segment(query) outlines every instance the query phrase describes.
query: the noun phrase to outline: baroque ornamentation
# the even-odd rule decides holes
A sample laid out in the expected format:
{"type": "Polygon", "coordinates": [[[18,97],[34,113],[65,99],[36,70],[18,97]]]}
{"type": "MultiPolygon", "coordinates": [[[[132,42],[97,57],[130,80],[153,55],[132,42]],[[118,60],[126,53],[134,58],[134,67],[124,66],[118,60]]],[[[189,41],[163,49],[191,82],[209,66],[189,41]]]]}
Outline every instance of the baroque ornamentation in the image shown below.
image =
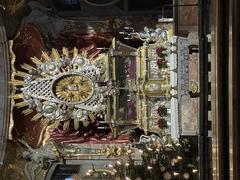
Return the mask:
{"type": "Polygon", "coordinates": [[[160,40],[162,41],[166,41],[168,40],[168,36],[167,31],[161,28],[152,29],[147,27],[144,27],[144,30],[140,32],[136,32],[135,33],[134,28],[130,27],[124,27],[124,31],[119,33],[122,34],[125,36],[125,39],[130,39],[137,38],[148,43],[152,43],[156,42],[160,40]]]}
{"type": "Polygon", "coordinates": [[[25,141],[21,140],[18,140],[18,142],[25,146],[28,149],[22,153],[22,156],[27,162],[25,166],[24,172],[28,179],[31,180],[35,180],[37,175],[41,172],[42,169],[48,169],[50,164],[50,163],[55,162],[58,160],[57,156],[53,150],[56,147],[52,145],[54,144],[47,144],[44,146],[38,149],[34,149],[28,145],[25,141]]]}
{"type": "Polygon", "coordinates": [[[103,57],[101,55],[96,57],[96,53],[89,56],[84,52],[79,53],[76,48],[73,49],[73,53],[71,55],[66,48],[63,48],[62,55],[55,49],[52,49],[52,53],[42,52],[42,56],[39,60],[36,56],[31,58],[33,65],[25,64],[21,65],[23,71],[17,71],[15,75],[22,78],[23,80],[12,79],[12,84],[20,90],[12,97],[15,99],[22,99],[22,101],[15,103],[15,106],[19,108],[28,106],[29,107],[22,112],[26,115],[30,115],[34,110],[37,112],[32,118],[33,121],[43,118],[50,122],[55,121],[67,123],[68,120],[73,119],[75,128],[76,130],[80,121],[86,121],[88,117],[93,118],[93,114],[98,114],[105,110],[104,97],[108,94],[108,90],[107,86],[103,86],[98,83],[104,80],[105,67],[103,57]]]}

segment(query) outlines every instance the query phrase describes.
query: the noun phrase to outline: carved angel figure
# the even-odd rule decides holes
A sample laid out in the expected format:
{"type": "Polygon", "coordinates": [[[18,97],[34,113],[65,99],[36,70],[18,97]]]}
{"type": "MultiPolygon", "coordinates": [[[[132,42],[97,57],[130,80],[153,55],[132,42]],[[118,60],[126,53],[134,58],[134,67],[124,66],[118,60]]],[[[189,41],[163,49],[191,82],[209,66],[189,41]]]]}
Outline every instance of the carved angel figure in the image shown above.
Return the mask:
{"type": "Polygon", "coordinates": [[[124,27],[124,31],[119,33],[125,36],[124,39],[130,39],[137,38],[148,43],[153,43],[161,39],[161,40],[166,41],[168,37],[167,36],[167,31],[161,28],[152,29],[147,27],[144,27],[144,30],[138,33],[137,31],[136,33],[132,27],[124,27]]]}
{"type": "Polygon", "coordinates": [[[51,163],[57,161],[57,157],[54,153],[51,146],[53,144],[49,143],[42,147],[37,149],[34,149],[28,145],[25,141],[21,140],[17,140],[28,149],[26,150],[28,151],[24,151],[22,155],[23,158],[28,161],[25,166],[25,167],[24,171],[29,180],[35,180],[36,176],[40,173],[41,169],[44,169],[48,167],[49,163],[51,163]]]}
{"type": "Polygon", "coordinates": [[[137,34],[138,38],[142,40],[142,41],[151,42],[155,42],[159,40],[159,39],[166,40],[167,40],[167,31],[164,30],[160,28],[153,29],[147,28],[149,27],[144,27],[144,31],[141,32],[137,34]]]}

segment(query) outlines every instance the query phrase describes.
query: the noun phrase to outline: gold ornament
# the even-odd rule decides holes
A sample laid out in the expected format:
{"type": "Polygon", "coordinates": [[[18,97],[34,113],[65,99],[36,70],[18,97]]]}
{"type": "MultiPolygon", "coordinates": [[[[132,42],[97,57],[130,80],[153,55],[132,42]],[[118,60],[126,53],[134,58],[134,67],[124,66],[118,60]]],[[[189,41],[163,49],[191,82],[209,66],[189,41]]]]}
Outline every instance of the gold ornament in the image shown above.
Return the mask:
{"type": "Polygon", "coordinates": [[[93,92],[93,88],[92,81],[88,78],[86,76],[78,75],[68,75],[70,76],[66,76],[57,81],[55,87],[55,91],[56,97],[63,101],[68,102],[76,103],[77,102],[81,102],[86,100],[92,96],[93,92]]]}
{"type": "Polygon", "coordinates": [[[189,85],[189,90],[193,93],[197,93],[198,91],[198,86],[196,82],[192,81],[191,81],[189,85]]]}

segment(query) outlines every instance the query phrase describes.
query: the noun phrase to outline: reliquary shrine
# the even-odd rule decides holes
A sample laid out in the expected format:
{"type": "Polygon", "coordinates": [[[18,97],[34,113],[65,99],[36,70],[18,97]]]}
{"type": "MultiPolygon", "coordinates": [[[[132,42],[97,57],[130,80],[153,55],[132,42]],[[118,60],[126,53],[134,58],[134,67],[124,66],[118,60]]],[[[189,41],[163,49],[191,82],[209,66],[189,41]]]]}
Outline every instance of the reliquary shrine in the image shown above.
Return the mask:
{"type": "MultiPolygon", "coordinates": [[[[27,147],[31,153],[26,155],[34,159],[36,152],[44,159],[44,157],[53,161],[59,158],[65,163],[73,164],[81,162],[86,164],[81,172],[87,177],[93,173],[115,173],[108,167],[99,170],[98,159],[108,162],[131,156],[137,163],[141,163],[141,149],[150,142],[166,144],[171,141],[177,142],[181,135],[187,135],[182,126],[185,117],[180,106],[191,99],[188,91],[197,92],[197,84],[191,83],[189,79],[189,54],[188,49],[189,43],[187,38],[179,37],[170,35],[167,30],[161,28],[153,29],[144,28],[142,32],[136,33],[132,27],[125,27],[124,31],[119,33],[126,39],[140,39],[144,43],[138,49],[125,44],[113,37],[110,48],[101,48],[90,54],[86,51],[81,51],[76,48],[70,49],[65,47],[49,51],[43,51],[40,59],[33,55],[30,62],[21,64],[20,68],[13,67],[11,84],[13,85],[12,97],[14,101],[14,108],[22,108],[22,113],[32,121],[40,121],[48,126],[42,139],[43,148],[34,150],[22,140],[18,141],[27,147]],[[92,167],[94,163],[94,172],[87,169],[92,167]],[[86,158],[91,160],[86,162],[86,158]]],[[[26,164],[28,176],[32,177],[36,175],[36,170],[31,167],[36,162],[32,160],[32,164],[26,164]]],[[[57,165],[55,163],[47,177],[50,178],[57,165]]]]}

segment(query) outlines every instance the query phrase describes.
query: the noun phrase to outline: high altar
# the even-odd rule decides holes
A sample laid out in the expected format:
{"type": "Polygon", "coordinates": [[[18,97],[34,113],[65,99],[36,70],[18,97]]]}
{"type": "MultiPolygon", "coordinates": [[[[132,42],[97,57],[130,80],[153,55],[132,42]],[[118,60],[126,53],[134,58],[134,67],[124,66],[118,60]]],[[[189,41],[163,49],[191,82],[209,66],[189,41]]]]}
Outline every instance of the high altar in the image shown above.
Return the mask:
{"type": "Polygon", "coordinates": [[[190,84],[189,75],[189,43],[187,38],[172,36],[163,28],[151,29],[145,27],[144,31],[137,33],[130,27],[125,27],[124,31],[119,33],[127,39],[139,39],[143,41],[143,45],[137,49],[125,44],[113,37],[110,48],[101,48],[94,52],[80,51],[76,48],[70,49],[63,47],[62,51],[54,49],[50,52],[42,52],[41,58],[32,57],[29,64],[23,63],[20,70],[13,68],[12,80],[13,90],[12,96],[15,101],[14,107],[23,108],[22,113],[27,116],[31,115],[31,121],[40,120],[48,125],[43,141],[43,145],[49,146],[48,140],[54,141],[52,151],[59,157],[63,158],[65,163],[69,161],[73,162],[77,160],[82,162],[86,159],[91,158],[85,170],[97,159],[101,159],[105,161],[115,160],[129,156],[140,162],[141,151],[139,151],[138,144],[148,143],[152,141],[160,142],[168,140],[160,138],[163,133],[168,138],[177,142],[181,135],[187,135],[182,126],[182,121],[186,121],[181,106],[190,100],[189,91],[197,92],[197,84],[190,84]]]}

